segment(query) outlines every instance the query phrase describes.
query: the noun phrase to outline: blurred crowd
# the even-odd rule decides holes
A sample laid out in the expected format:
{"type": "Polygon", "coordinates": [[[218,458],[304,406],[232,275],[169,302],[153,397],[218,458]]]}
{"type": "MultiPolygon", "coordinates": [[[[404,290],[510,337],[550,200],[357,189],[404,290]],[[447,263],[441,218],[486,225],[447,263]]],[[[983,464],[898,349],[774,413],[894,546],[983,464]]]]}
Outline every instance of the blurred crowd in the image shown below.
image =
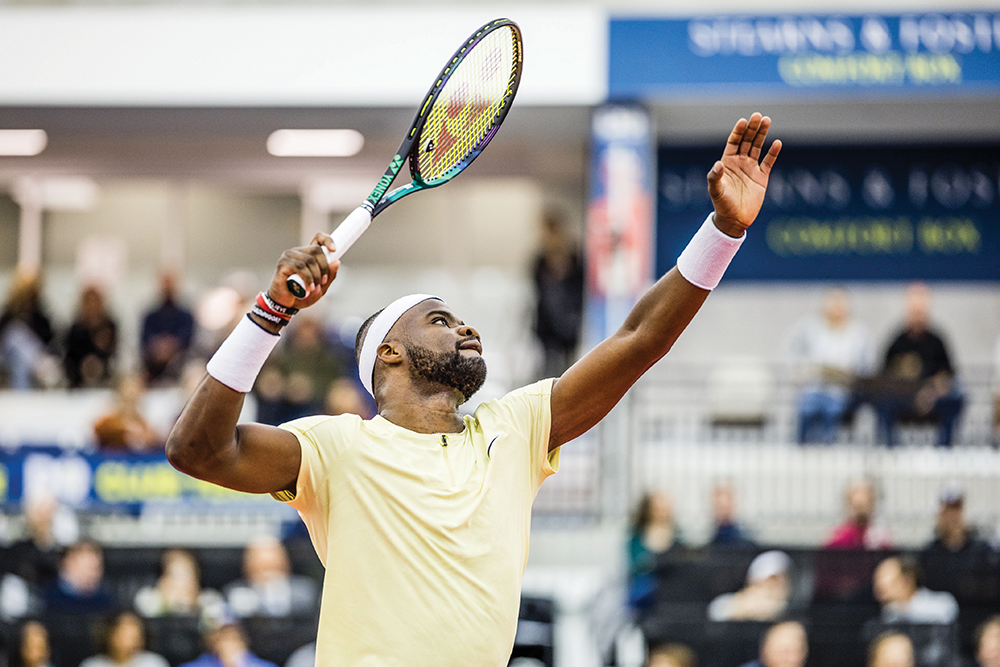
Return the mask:
{"type": "Polygon", "coordinates": [[[756,544],[751,531],[738,520],[734,487],[729,483],[719,483],[711,492],[713,531],[708,544],[698,550],[687,544],[676,522],[669,495],[661,491],[646,494],[636,508],[627,546],[629,606],[639,628],[652,628],[647,663],[648,667],[695,667],[697,654],[665,631],[678,612],[690,620],[692,600],[701,601],[705,624],[743,623],[768,625],[761,642],[759,659],[745,667],[805,667],[808,653],[807,627],[812,604],[835,602],[857,616],[856,641],[868,644],[868,664],[884,667],[1000,667],[1000,567],[1000,542],[988,539],[965,519],[965,490],[952,484],[940,490],[932,540],[917,552],[896,549],[891,526],[883,524],[878,515],[879,491],[870,479],[858,479],[846,488],[844,521],[832,527],[822,548],[805,558],[756,544]],[[741,583],[730,578],[732,588],[706,598],[706,592],[727,588],[725,569],[748,561],[741,583]],[[692,563],[707,563],[708,583],[702,588],[692,563]],[[974,637],[974,645],[963,649],[961,637],[974,637]]]}
{"type": "MultiPolygon", "coordinates": [[[[274,667],[272,663],[253,656],[242,623],[247,619],[299,619],[308,627],[318,612],[320,586],[314,578],[293,573],[287,548],[274,537],[260,537],[251,541],[242,553],[242,575],[214,589],[204,586],[200,564],[192,552],[182,549],[167,549],[161,554],[158,566],[147,571],[116,572],[114,577],[106,576],[104,549],[95,541],[80,538],[71,517],[59,516],[63,509],[50,497],[36,499],[27,506],[25,537],[2,552],[0,591],[0,624],[8,632],[0,632],[0,641],[7,650],[0,663],[10,667],[161,667],[181,663],[196,667],[274,667]],[[146,629],[149,619],[186,618],[202,637],[165,657],[146,650],[146,629]],[[61,633],[75,629],[83,631],[82,641],[67,641],[61,633]],[[204,655],[196,655],[199,646],[204,646],[204,655]]],[[[304,646],[304,652],[292,655],[287,667],[302,667],[311,664],[311,646],[304,646]]]]}
{"type": "MultiPolygon", "coordinates": [[[[0,313],[0,386],[16,390],[67,388],[72,389],[114,388],[115,402],[94,424],[94,439],[100,449],[143,451],[161,450],[167,433],[157,432],[143,412],[143,398],[147,388],[180,387],[190,393],[202,378],[206,361],[250,305],[236,303],[231,317],[218,330],[208,331],[182,301],[178,276],[170,271],[161,275],[158,300],[142,315],[140,330],[140,361],[137,368],[125,368],[121,361],[118,320],[109,307],[105,292],[95,284],[83,287],[74,319],[63,329],[54,324],[42,299],[40,278],[25,273],[16,276],[0,313]]],[[[352,413],[370,417],[375,409],[357,381],[352,331],[330,330],[311,312],[298,315],[255,385],[258,422],[276,424],[306,415],[352,413]]]]}

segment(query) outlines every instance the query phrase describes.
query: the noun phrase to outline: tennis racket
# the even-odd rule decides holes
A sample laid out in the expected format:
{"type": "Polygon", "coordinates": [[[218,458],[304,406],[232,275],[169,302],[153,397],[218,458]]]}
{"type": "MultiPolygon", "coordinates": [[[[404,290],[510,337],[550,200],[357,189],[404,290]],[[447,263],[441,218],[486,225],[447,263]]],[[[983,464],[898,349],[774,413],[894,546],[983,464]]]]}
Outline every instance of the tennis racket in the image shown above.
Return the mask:
{"type": "MultiPolygon", "coordinates": [[[[523,60],[521,34],[517,24],[507,19],[497,19],[486,24],[470,36],[448,61],[425,97],[407,134],[384,174],[370,194],[333,232],[334,252],[323,249],[328,261],[339,259],[360,237],[369,226],[373,218],[393,203],[412,193],[439,186],[451,180],[468,167],[494,136],[508,113],[518,88],[523,60]],[[385,194],[407,159],[412,182],[385,194]]],[[[289,291],[299,299],[306,295],[306,286],[300,275],[293,275],[286,280],[289,291]]]]}

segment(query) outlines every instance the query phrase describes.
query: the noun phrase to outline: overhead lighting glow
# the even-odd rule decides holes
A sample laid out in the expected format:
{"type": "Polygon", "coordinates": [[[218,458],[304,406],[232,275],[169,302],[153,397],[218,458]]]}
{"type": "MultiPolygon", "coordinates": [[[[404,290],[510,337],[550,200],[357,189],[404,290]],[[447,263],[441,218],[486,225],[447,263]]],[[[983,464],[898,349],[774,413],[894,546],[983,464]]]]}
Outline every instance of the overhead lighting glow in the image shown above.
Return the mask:
{"type": "Polygon", "coordinates": [[[40,154],[45,148],[47,144],[47,133],[41,129],[0,129],[0,156],[34,156],[40,154]]]}
{"type": "Polygon", "coordinates": [[[364,145],[364,137],[360,132],[350,129],[281,129],[272,133],[267,140],[267,150],[271,155],[285,157],[349,157],[358,154],[364,145]]]}

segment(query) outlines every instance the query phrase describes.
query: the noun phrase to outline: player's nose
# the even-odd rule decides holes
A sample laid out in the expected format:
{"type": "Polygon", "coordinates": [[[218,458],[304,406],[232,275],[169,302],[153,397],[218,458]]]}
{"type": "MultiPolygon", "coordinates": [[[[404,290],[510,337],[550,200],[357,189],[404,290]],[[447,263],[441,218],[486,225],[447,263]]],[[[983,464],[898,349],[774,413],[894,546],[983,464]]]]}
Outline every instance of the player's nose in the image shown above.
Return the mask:
{"type": "Polygon", "coordinates": [[[458,328],[458,334],[463,338],[474,337],[477,339],[481,339],[481,337],[477,330],[473,327],[469,325],[463,325],[458,328]]]}

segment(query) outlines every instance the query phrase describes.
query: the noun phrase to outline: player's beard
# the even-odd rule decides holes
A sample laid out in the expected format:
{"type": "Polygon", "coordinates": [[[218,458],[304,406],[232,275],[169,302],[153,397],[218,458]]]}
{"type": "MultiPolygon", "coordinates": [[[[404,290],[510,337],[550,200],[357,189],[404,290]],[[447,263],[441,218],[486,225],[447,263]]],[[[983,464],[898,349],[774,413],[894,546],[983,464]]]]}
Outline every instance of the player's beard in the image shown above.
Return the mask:
{"type": "Polygon", "coordinates": [[[424,347],[410,343],[407,347],[410,364],[409,368],[411,376],[414,380],[434,382],[459,391],[463,397],[463,403],[469,400],[484,384],[487,373],[486,361],[480,356],[463,356],[458,348],[453,352],[436,352],[424,347]]]}

